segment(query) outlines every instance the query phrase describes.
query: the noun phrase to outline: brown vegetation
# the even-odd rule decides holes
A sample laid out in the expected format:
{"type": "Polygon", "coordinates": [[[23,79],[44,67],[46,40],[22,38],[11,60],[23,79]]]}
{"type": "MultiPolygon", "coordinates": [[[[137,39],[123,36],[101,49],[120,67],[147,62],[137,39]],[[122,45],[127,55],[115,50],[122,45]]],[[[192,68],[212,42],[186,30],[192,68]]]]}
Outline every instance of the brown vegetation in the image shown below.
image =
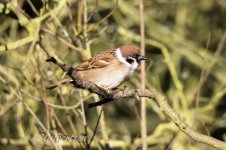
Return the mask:
{"type": "Polygon", "coordinates": [[[226,125],[225,101],[226,95],[226,53],[225,49],[226,31],[226,0],[213,0],[197,1],[191,0],[159,1],[139,0],[117,0],[113,1],[87,0],[24,0],[20,1],[14,0],[4,0],[0,5],[0,134],[0,147],[5,149],[30,148],[40,149],[44,147],[52,147],[56,149],[72,148],[77,149],[145,149],[147,144],[148,149],[212,149],[216,148],[225,149],[226,125]],[[89,90],[80,89],[68,84],[62,85],[52,91],[45,88],[68,76],[67,70],[63,67],[72,67],[84,60],[101,51],[117,47],[123,44],[134,44],[144,49],[148,59],[135,76],[121,86],[121,90],[106,93],[91,83],[83,84],[87,81],[78,80],[79,76],[74,78],[75,85],[89,90]],[[103,97],[113,98],[111,102],[98,107],[87,109],[88,104],[102,100],[94,92],[103,97]],[[58,65],[44,61],[51,57],[57,59],[58,65]],[[74,141],[66,140],[59,142],[59,138],[63,138],[76,136],[74,141]],[[149,97],[141,102],[139,97],[149,97]],[[44,140],[37,140],[41,135],[44,140]]]}

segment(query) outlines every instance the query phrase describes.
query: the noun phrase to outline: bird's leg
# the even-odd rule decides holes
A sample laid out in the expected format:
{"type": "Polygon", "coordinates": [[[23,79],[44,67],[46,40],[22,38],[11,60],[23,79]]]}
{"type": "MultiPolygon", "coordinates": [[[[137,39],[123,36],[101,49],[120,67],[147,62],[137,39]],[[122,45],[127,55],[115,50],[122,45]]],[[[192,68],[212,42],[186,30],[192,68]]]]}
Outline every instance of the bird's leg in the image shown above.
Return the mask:
{"type": "MultiPolygon", "coordinates": [[[[101,100],[97,102],[92,103],[88,105],[88,108],[90,108],[102,105],[113,100],[114,99],[106,97],[101,100]]],[[[109,95],[112,90],[112,89],[98,85],[99,84],[96,84],[98,88],[104,92],[108,95],[109,95]]]]}
{"type": "Polygon", "coordinates": [[[103,91],[107,94],[108,94],[113,90],[107,87],[104,87],[97,84],[96,84],[99,88],[100,89],[103,91]]]}

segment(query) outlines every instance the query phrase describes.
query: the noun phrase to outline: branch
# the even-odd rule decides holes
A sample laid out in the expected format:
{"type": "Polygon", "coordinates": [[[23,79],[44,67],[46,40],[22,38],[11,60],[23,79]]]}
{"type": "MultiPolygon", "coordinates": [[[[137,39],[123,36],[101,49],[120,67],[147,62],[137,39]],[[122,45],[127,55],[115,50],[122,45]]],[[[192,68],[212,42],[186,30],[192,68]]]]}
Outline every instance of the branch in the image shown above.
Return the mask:
{"type": "MultiPolygon", "coordinates": [[[[142,99],[141,97],[141,104],[140,109],[141,113],[141,121],[140,126],[142,141],[142,148],[143,150],[147,150],[148,149],[147,139],[147,120],[146,103],[144,96],[142,99]]],[[[144,57],[145,55],[145,37],[144,14],[144,2],[143,0],[139,0],[139,4],[140,22],[140,40],[141,53],[144,57]]],[[[141,88],[144,89],[145,89],[146,79],[145,62],[143,60],[141,63],[141,88]]]]}
{"type": "Polygon", "coordinates": [[[190,137],[195,141],[202,143],[204,143],[213,147],[226,150],[226,142],[221,141],[209,136],[202,134],[199,133],[195,131],[182,119],[178,113],[174,111],[172,107],[168,104],[167,99],[161,94],[156,91],[150,91],[146,89],[129,89],[129,88],[106,91],[92,82],[83,80],[81,78],[77,73],[77,71],[68,65],[59,63],[52,57],[49,59],[47,59],[47,62],[51,62],[57,65],[72,78],[73,82],[70,82],[76,87],[82,88],[84,89],[88,89],[90,92],[95,93],[104,98],[104,100],[92,104],[89,106],[98,106],[99,104],[103,104],[110,101],[117,100],[124,98],[130,98],[145,97],[151,99],[153,99],[158,104],[160,108],[170,120],[176,124],[179,128],[179,129],[190,137]]]}

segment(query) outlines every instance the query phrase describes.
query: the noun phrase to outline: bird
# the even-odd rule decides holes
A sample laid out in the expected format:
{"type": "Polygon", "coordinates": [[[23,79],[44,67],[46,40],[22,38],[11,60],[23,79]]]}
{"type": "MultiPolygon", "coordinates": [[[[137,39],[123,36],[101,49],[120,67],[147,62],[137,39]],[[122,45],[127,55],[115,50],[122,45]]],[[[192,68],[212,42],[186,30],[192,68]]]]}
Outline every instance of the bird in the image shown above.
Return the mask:
{"type": "MultiPolygon", "coordinates": [[[[80,75],[81,79],[85,80],[90,81],[96,84],[96,85],[105,89],[113,89],[118,87],[119,85],[133,76],[139,65],[142,60],[146,60],[146,58],[142,55],[141,54],[140,50],[136,46],[126,44],[128,45],[123,45],[115,49],[112,49],[104,51],[94,56],[83,62],[75,68],[77,71],[78,75],[80,75]]],[[[60,83],[63,84],[73,79],[67,79],[60,83]]],[[[54,88],[56,87],[55,85],[54,88]]]]}

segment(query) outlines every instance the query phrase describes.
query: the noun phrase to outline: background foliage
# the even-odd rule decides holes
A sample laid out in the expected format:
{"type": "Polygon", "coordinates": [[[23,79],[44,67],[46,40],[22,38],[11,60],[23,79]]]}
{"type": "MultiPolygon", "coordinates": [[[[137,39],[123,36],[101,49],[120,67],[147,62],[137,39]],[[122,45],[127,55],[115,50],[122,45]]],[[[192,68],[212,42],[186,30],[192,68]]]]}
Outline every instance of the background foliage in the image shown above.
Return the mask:
{"type": "MultiPolygon", "coordinates": [[[[53,90],[45,90],[50,85],[62,79],[66,76],[57,66],[45,62],[49,55],[54,56],[74,66],[86,59],[104,50],[118,47],[124,44],[133,44],[139,46],[140,40],[140,31],[139,2],[135,0],[108,1],[104,0],[32,0],[13,0],[0,3],[0,88],[0,148],[9,149],[20,147],[21,149],[42,148],[43,144],[32,145],[28,141],[43,131],[41,124],[52,134],[73,135],[85,135],[91,139],[101,112],[101,108],[86,109],[88,103],[99,100],[97,96],[84,90],[76,89],[69,85],[63,85],[53,90]],[[61,106],[73,106],[81,100],[85,100],[84,107],[79,105],[73,109],[61,106]],[[57,104],[52,106],[46,103],[57,104]],[[12,140],[11,144],[6,140],[12,140]]],[[[226,141],[226,77],[226,48],[225,44],[226,32],[226,0],[207,0],[203,1],[187,0],[144,0],[145,29],[146,43],[145,47],[147,60],[146,65],[146,88],[159,90],[168,98],[171,105],[184,119],[191,126],[201,133],[210,135],[218,139],[226,141]]],[[[125,149],[135,149],[140,147],[140,102],[133,99],[117,101],[104,105],[100,121],[90,148],[101,149],[107,142],[112,148],[125,149]]],[[[214,149],[206,145],[194,142],[184,134],[171,122],[167,119],[156,104],[148,99],[147,104],[147,124],[149,149],[214,149]]],[[[140,88],[140,82],[139,69],[136,75],[121,86],[140,88]]],[[[63,147],[85,149],[87,148],[87,142],[63,143],[63,147]]],[[[44,147],[50,146],[48,142],[44,147]]]]}

